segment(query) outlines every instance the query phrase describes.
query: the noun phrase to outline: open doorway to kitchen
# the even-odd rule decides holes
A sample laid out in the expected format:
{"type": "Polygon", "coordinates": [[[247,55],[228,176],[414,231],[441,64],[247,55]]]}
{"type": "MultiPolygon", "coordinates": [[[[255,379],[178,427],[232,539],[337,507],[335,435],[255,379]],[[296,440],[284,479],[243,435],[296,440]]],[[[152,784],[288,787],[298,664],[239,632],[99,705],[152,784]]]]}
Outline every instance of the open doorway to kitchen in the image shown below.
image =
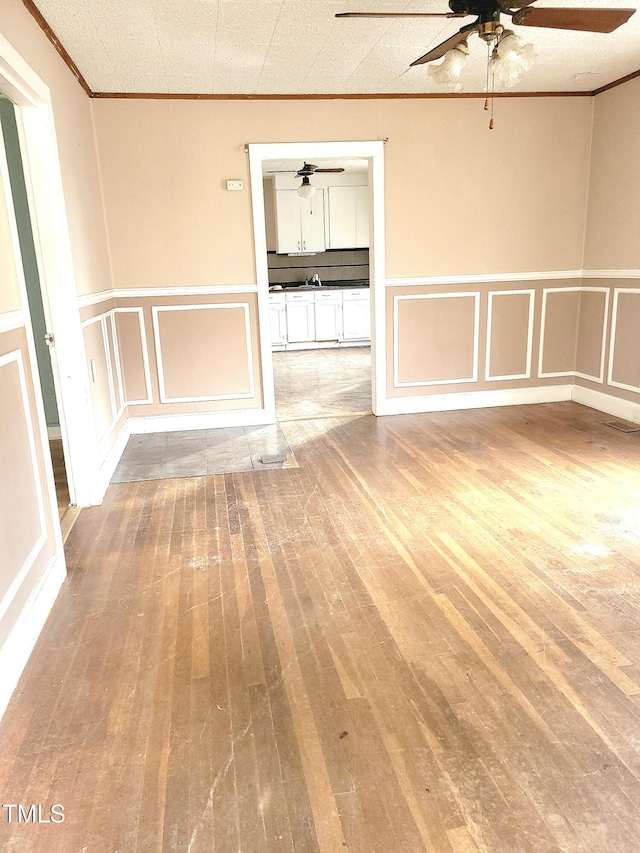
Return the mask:
{"type": "Polygon", "coordinates": [[[292,143],[249,146],[265,402],[265,410],[280,421],[375,412],[383,373],[379,364],[382,354],[375,342],[384,338],[380,333],[384,305],[378,285],[383,282],[383,142],[356,143],[292,143]],[[316,166],[308,177],[297,173],[308,169],[304,164],[316,166]],[[302,184],[313,189],[297,192],[302,184]]]}
{"type": "Polygon", "coordinates": [[[69,481],[63,445],[58,401],[49,346],[44,306],[30,211],[24,165],[22,156],[16,108],[10,100],[0,94],[0,122],[2,143],[6,160],[24,277],[35,350],[37,371],[44,407],[48,439],[51,455],[59,517],[61,521],[69,509],[70,501],[69,481]]]}

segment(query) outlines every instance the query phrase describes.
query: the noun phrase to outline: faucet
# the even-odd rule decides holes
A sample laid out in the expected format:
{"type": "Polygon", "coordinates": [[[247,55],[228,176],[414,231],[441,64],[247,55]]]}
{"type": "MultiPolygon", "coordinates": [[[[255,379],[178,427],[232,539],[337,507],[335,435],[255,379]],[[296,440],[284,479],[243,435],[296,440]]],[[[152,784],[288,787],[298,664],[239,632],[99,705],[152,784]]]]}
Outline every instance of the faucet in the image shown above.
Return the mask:
{"type": "Polygon", "coordinates": [[[306,280],[306,284],[308,285],[321,286],[321,282],[318,274],[316,273],[306,280]]]}

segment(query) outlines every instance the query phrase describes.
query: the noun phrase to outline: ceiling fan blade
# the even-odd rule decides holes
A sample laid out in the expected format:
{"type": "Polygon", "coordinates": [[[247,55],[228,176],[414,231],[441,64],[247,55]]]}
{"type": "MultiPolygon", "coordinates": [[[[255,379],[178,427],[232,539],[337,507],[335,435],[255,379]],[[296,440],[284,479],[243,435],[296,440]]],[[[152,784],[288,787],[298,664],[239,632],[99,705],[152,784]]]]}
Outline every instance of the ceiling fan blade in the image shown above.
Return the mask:
{"type": "Polygon", "coordinates": [[[456,13],[452,12],[444,13],[417,13],[373,12],[345,12],[335,14],[335,18],[413,18],[440,17],[449,18],[466,17],[468,13],[456,13]]]}
{"type": "Polygon", "coordinates": [[[344,168],[338,167],[334,168],[317,168],[314,173],[340,173],[345,171],[344,168]]]}
{"type": "Polygon", "coordinates": [[[439,59],[448,51],[464,41],[471,32],[477,30],[478,26],[477,20],[475,23],[467,25],[459,30],[460,31],[427,53],[411,63],[411,67],[439,59]]]}
{"type": "Polygon", "coordinates": [[[580,8],[550,8],[524,7],[513,13],[512,18],[514,24],[518,25],[602,33],[612,32],[627,21],[635,11],[634,9],[580,8]]]}

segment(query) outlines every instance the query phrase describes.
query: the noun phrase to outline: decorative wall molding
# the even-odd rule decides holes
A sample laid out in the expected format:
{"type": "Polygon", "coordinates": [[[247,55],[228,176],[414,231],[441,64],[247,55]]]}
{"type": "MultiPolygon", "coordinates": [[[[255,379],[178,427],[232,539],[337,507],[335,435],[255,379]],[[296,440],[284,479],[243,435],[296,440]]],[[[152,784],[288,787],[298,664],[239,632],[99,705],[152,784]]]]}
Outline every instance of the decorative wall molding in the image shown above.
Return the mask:
{"type": "Polygon", "coordinates": [[[558,271],[473,274],[432,276],[397,278],[386,278],[386,287],[409,286],[432,286],[445,285],[492,284],[503,282],[520,282],[577,279],[582,278],[582,270],[566,270],[558,271]]]}
{"type": "Polygon", "coordinates": [[[589,292],[604,293],[605,297],[605,302],[602,329],[601,346],[600,371],[598,376],[589,375],[576,370],[574,374],[577,377],[602,384],[604,383],[604,373],[606,354],[606,343],[608,319],[610,295],[610,289],[607,287],[597,287],[581,286],[581,292],[589,292]]]}
{"type": "Polygon", "coordinates": [[[389,415],[437,412],[504,406],[567,401],[572,399],[573,384],[541,386],[532,388],[516,388],[491,391],[477,391],[441,394],[428,394],[420,396],[386,398],[384,409],[380,414],[389,415]]]}
{"type": "Polygon", "coordinates": [[[572,392],[573,401],[613,416],[640,424],[640,407],[637,401],[631,401],[593,389],[574,384],[572,392]]]}
{"type": "Polygon", "coordinates": [[[395,388],[414,387],[423,387],[439,385],[449,385],[476,382],[478,378],[480,302],[480,292],[460,292],[458,293],[421,294],[408,294],[394,296],[393,305],[393,384],[395,388]],[[451,299],[472,297],[474,301],[474,331],[472,376],[463,378],[401,382],[399,378],[399,337],[398,318],[399,314],[398,307],[400,301],[431,299],[451,299]]]}
{"type": "Polygon", "coordinates": [[[16,310],[0,314],[0,334],[6,333],[24,327],[26,320],[24,313],[20,310],[16,310]]]}
{"type": "Polygon", "coordinates": [[[582,270],[582,278],[593,279],[635,279],[640,278],[640,269],[617,269],[613,270],[582,270]]]}
{"type": "Polygon", "coordinates": [[[582,286],[572,286],[574,287],[544,288],[542,292],[542,304],[540,326],[540,339],[538,361],[538,378],[548,378],[571,377],[575,376],[575,371],[543,372],[546,321],[547,301],[548,294],[555,294],[563,292],[581,292],[582,286]]]}
{"type": "Polygon", "coordinates": [[[232,303],[210,303],[164,306],[152,306],[153,331],[156,350],[156,359],[158,375],[160,402],[167,403],[211,402],[221,400],[247,399],[255,396],[255,386],[253,362],[253,352],[251,336],[249,304],[245,302],[236,302],[232,303]],[[159,313],[166,313],[200,310],[227,310],[229,309],[242,309],[244,314],[245,338],[247,353],[249,390],[243,393],[235,394],[207,395],[188,397],[169,397],[166,393],[164,365],[162,351],[162,344],[159,323],[159,313]]]}
{"type": "Polygon", "coordinates": [[[270,424],[275,422],[264,409],[256,409],[252,408],[221,411],[150,416],[128,418],[127,427],[129,435],[188,430],[209,429],[270,424]]]}
{"type": "Polygon", "coordinates": [[[118,348],[116,363],[118,367],[119,374],[118,377],[120,384],[122,398],[124,405],[141,405],[153,403],[152,384],[150,366],[150,362],[144,315],[144,311],[141,307],[121,308],[119,307],[112,310],[112,315],[114,326],[114,339],[118,348]],[[122,374],[122,361],[120,357],[119,346],[117,342],[117,329],[115,315],[119,313],[134,313],[138,315],[138,320],[145,380],[146,398],[137,400],[128,400],[126,396],[122,374]]]}
{"type": "MultiPolygon", "coordinates": [[[[107,374],[107,380],[111,410],[112,421],[98,441],[98,448],[99,464],[103,464],[105,457],[109,452],[108,441],[122,417],[125,408],[122,394],[120,407],[116,407],[114,378],[112,369],[111,350],[108,339],[107,326],[107,318],[111,318],[115,309],[111,309],[106,312],[97,315],[85,321],[80,325],[82,329],[97,322],[101,323],[101,328],[107,374]]],[[[117,347],[117,338],[114,332],[114,346],[117,347]]],[[[114,360],[117,366],[119,360],[117,354],[114,360]]],[[[92,485],[91,492],[94,490],[92,485]]]]}
{"type": "Polygon", "coordinates": [[[640,294],[640,289],[635,288],[631,289],[627,288],[614,288],[611,328],[611,332],[609,346],[609,363],[607,379],[608,385],[636,393],[640,393],[640,386],[633,386],[613,380],[613,375],[615,348],[617,329],[618,303],[620,294],[626,295],[631,294],[640,294]]]}
{"type": "Polygon", "coordinates": [[[0,717],[4,713],[31,653],[49,615],[66,575],[64,561],[57,556],[53,556],[47,565],[11,630],[6,640],[0,648],[0,671],[2,675],[0,682],[0,717]]]}
{"type": "Polygon", "coordinates": [[[36,445],[36,437],[34,431],[33,424],[36,419],[31,408],[22,352],[18,350],[14,350],[0,357],[0,369],[15,364],[17,368],[21,400],[25,422],[38,510],[39,532],[26,557],[0,601],[0,620],[4,617],[19,590],[41,552],[48,538],[45,505],[45,495],[43,491],[43,483],[47,482],[39,464],[36,445]]]}
{"type": "Polygon", "coordinates": [[[521,290],[489,291],[488,296],[487,321],[487,336],[485,371],[485,381],[528,379],[531,377],[532,354],[534,323],[535,289],[523,289],[521,290]],[[491,375],[490,369],[492,325],[493,297],[513,296],[515,295],[529,295],[529,301],[527,335],[526,367],[524,373],[511,375],[491,375]]]}
{"type": "Polygon", "coordinates": [[[78,296],[78,307],[82,308],[92,306],[113,298],[137,298],[135,299],[181,296],[187,297],[238,294],[243,294],[257,292],[258,284],[235,284],[233,285],[211,285],[176,287],[128,288],[107,290],[94,294],[78,296]]]}

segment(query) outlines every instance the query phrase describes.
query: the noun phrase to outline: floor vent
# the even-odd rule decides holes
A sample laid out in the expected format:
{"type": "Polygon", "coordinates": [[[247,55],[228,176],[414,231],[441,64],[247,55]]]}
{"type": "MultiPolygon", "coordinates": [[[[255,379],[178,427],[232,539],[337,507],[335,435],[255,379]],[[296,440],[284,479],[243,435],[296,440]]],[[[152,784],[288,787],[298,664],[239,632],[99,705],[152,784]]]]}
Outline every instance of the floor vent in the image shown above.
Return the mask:
{"type": "Polygon", "coordinates": [[[624,421],[613,421],[605,423],[605,425],[613,428],[622,432],[627,433],[640,432],[640,425],[632,422],[624,421]]]}

